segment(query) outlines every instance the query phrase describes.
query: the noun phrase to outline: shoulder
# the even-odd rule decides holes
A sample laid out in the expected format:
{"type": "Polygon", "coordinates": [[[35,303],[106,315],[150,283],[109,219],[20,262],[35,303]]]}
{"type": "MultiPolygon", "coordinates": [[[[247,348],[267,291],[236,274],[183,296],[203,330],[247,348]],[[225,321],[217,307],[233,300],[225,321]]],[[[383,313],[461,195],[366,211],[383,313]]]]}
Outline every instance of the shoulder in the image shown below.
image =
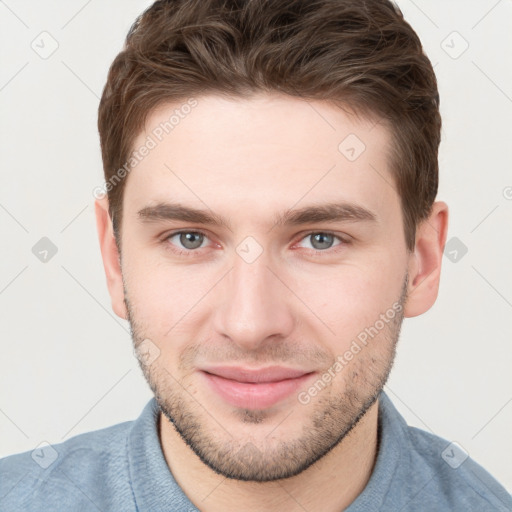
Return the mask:
{"type": "Polygon", "coordinates": [[[413,511],[434,510],[438,511],[463,512],[512,511],[512,497],[502,485],[481,466],[460,446],[432,433],[408,425],[387,394],[382,392],[379,399],[379,451],[373,473],[367,486],[359,499],[354,502],[354,511],[373,509],[377,509],[383,512],[401,510],[413,511]]]}
{"type": "Polygon", "coordinates": [[[423,504],[430,503],[439,510],[494,511],[500,510],[507,511],[512,511],[512,497],[501,484],[473,459],[469,455],[460,445],[415,427],[407,426],[406,430],[409,449],[406,455],[415,473],[422,476],[416,485],[423,485],[422,491],[418,493],[418,502],[423,504]]]}
{"type": "Polygon", "coordinates": [[[28,510],[66,509],[83,503],[84,509],[109,508],[109,500],[118,495],[131,495],[125,449],[128,435],[133,422],[129,421],[99,430],[78,435],[64,442],[51,445],[45,444],[34,450],[16,454],[0,459],[0,507],[1,511],[28,510]]]}

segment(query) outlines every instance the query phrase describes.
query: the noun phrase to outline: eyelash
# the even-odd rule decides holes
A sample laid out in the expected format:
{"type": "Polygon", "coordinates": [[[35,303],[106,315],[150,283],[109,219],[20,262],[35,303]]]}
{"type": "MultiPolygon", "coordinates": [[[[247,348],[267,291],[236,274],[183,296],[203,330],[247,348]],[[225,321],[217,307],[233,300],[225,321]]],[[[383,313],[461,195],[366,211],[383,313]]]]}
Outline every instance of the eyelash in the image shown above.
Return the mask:
{"type": "MultiPolygon", "coordinates": [[[[177,235],[187,233],[191,233],[203,235],[204,237],[209,238],[207,234],[200,230],[180,230],[166,235],[162,242],[165,246],[166,249],[179,256],[191,257],[195,257],[199,251],[199,248],[197,249],[186,250],[186,249],[171,248],[170,239],[177,235]]],[[[321,254],[326,253],[331,254],[337,252],[337,248],[350,244],[349,240],[345,239],[331,231],[310,231],[302,236],[298,241],[299,242],[314,234],[330,235],[339,240],[340,244],[339,244],[328,249],[322,250],[309,249],[309,251],[313,251],[313,256],[321,256],[321,254]]]]}

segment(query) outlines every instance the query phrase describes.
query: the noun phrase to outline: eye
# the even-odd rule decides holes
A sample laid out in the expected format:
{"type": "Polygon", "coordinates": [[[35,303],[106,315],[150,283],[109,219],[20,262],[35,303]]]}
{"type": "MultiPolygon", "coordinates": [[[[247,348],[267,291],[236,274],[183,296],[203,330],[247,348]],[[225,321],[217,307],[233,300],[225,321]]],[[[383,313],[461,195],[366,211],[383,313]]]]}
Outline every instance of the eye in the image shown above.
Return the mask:
{"type": "Polygon", "coordinates": [[[188,252],[193,251],[200,248],[207,237],[204,233],[196,231],[181,231],[179,232],[173,233],[166,237],[164,241],[176,246],[176,249],[180,254],[188,252]],[[177,243],[173,242],[172,239],[177,239],[177,243]]]}
{"type": "Polygon", "coordinates": [[[311,232],[305,236],[302,240],[310,241],[310,248],[316,251],[324,251],[332,248],[335,240],[339,240],[339,243],[334,245],[334,247],[342,244],[343,243],[348,243],[340,237],[332,233],[326,232],[311,232]]]}

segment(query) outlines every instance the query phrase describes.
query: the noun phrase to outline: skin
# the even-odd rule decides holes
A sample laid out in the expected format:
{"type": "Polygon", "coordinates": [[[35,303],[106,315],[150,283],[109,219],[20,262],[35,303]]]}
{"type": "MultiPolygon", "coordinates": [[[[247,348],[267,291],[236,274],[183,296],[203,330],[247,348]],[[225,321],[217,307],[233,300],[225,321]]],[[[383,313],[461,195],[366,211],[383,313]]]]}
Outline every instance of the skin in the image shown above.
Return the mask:
{"type": "MultiPolygon", "coordinates": [[[[197,98],[199,104],[129,173],[124,194],[121,256],[115,242],[106,198],[96,201],[97,228],[112,306],[117,315],[130,321],[135,347],[150,347],[154,358],[141,360],[141,366],[161,408],[159,431],[164,456],[175,479],[196,506],[204,511],[259,510],[285,510],[336,511],[344,509],[362,492],[371,475],[378,450],[378,396],[391,370],[402,319],[425,313],[436,301],[448,219],[447,204],[435,202],[430,217],[418,226],[414,251],[406,249],[400,201],[386,157],[390,137],[385,125],[363,119],[323,101],[310,102],[277,94],[260,94],[247,99],[228,99],[213,95],[197,98]],[[313,373],[297,391],[272,406],[261,408],[233,406],[208,385],[200,369],[209,364],[227,364],[252,368],[280,365],[313,373]],[[342,201],[372,211],[375,220],[342,219],[289,226],[275,224],[275,216],[287,210],[342,201]],[[137,212],[166,200],[206,210],[229,219],[230,227],[177,220],[144,221],[137,212]],[[398,312],[332,379],[306,403],[298,399],[348,350],[358,335],[392,309],[398,312]],[[365,150],[352,162],[337,147],[351,133],[365,144],[365,150]],[[175,232],[204,232],[194,245],[175,232]],[[240,246],[251,254],[261,253],[252,263],[241,257],[240,246]],[[250,235],[258,245],[239,245],[250,235]],[[320,239],[314,237],[326,232],[336,236],[320,239]]],[[[168,118],[177,105],[163,105],[150,114],[133,147],[140,147],[153,128],[168,118]]]]}

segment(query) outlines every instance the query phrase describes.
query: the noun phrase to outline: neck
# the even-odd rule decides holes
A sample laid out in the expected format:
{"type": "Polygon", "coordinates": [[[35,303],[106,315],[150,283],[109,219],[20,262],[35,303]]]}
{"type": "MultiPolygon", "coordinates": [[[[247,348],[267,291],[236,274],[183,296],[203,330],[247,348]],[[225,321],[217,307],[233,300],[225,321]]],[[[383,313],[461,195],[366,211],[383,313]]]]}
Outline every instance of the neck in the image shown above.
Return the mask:
{"type": "Polygon", "coordinates": [[[201,511],[206,512],[250,510],[271,512],[285,510],[292,512],[305,510],[326,512],[343,510],[351,504],[364,489],[372,473],[378,450],[378,400],[344,439],[325,456],[300,474],[290,478],[264,483],[232,480],[218,474],[205,465],[185,443],[164,415],[160,413],[159,430],[160,438],[165,459],[176,481],[188,497],[201,511]]]}

